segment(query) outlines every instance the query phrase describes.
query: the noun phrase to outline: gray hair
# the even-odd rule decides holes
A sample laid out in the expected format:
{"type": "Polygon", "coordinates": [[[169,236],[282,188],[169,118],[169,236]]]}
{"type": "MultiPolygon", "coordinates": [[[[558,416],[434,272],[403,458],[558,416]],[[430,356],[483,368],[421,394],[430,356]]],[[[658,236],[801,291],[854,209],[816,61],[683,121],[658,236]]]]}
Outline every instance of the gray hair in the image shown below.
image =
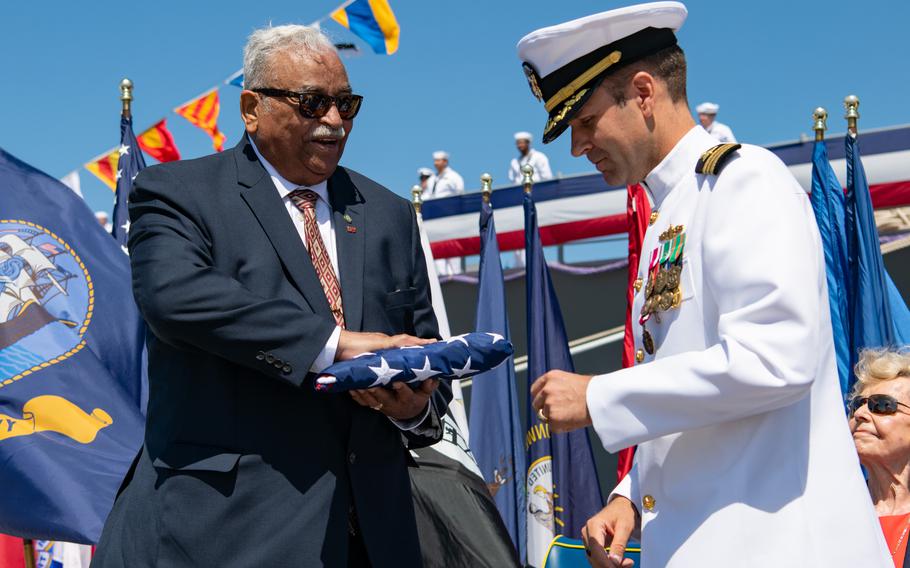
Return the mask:
{"type": "Polygon", "coordinates": [[[312,54],[337,53],[334,44],[319,28],[313,26],[293,25],[282,25],[254,30],[250,35],[245,46],[243,60],[244,89],[271,87],[268,83],[271,69],[271,61],[276,54],[286,51],[292,51],[299,56],[312,54]]]}
{"type": "Polygon", "coordinates": [[[860,352],[859,359],[854,369],[857,380],[849,399],[857,397],[868,387],[887,381],[903,378],[910,379],[910,345],[905,346],[875,349],[865,349],[860,352]]]}

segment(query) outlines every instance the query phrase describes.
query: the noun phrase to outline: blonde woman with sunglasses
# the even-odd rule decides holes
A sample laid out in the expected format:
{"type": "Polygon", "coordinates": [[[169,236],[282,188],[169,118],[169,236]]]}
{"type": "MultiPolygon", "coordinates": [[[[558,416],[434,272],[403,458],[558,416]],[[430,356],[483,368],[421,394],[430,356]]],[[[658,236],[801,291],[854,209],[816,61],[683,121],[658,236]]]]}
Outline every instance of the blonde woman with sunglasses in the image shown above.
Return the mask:
{"type": "Polygon", "coordinates": [[[868,473],[868,487],[886,539],[895,567],[910,567],[910,556],[906,555],[910,529],[910,351],[906,346],[902,349],[867,350],[861,353],[861,357],[855,368],[857,379],[851,398],[850,426],[860,460],[868,473]]]}

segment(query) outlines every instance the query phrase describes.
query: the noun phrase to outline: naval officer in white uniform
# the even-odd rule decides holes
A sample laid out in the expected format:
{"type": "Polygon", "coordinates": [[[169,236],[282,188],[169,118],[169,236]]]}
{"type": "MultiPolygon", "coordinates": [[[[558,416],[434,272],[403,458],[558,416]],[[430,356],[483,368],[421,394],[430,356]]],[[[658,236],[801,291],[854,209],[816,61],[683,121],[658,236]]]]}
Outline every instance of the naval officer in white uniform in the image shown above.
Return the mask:
{"type": "Polygon", "coordinates": [[[629,566],[620,556],[629,537],[641,531],[643,567],[883,567],[891,565],[851,441],[837,380],[821,244],[808,197],[777,157],[758,146],[721,145],[691,118],[686,97],[685,60],[674,36],[688,14],[684,4],[660,2],[619,9],[536,31],[519,41],[518,52],[534,92],[542,100],[549,115],[543,141],[551,141],[571,126],[572,155],[588,157],[611,186],[643,182],[654,204],[643,246],[634,302],[636,366],[596,377],[550,371],[532,386],[533,406],[556,432],[592,425],[605,448],[612,452],[638,444],[633,471],[614,490],[605,509],[589,521],[582,531],[594,566],[629,566]],[[609,556],[601,547],[612,544],[609,556]]]}
{"type": "Polygon", "coordinates": [[[553,178],[548,158],[545,154],[531,147],[532,135],[528,132],[523,131],[515,133],[514,137],[519,156],[510,160],[509,179],[513,184],[518,185],[522,183],[523,179],[523,175],[521,168],[526,165],[530,165],[533,170],[533,180],[536,182],[549,180],[553,178]]]}
{"type": "Polygon", "coordinates": [[[721,143],[736,143],[736,140],[730,127],[716,120],[717,113],[719,112],[719,105],[711,102],[704,102],[697,106],[696,109],[700,123],[704,129],[721,143]]]}

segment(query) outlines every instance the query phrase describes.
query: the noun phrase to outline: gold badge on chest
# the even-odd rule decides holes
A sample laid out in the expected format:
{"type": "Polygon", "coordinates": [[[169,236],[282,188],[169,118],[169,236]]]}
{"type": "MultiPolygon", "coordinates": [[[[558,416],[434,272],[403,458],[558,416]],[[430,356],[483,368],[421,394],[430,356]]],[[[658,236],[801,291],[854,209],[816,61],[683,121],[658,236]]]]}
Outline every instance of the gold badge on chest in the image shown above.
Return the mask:
{"type": "Polygon", "coordinates": [[[645,298],[640,315],[639,322],[642,327],[642,342],[647,353],[653,355],[656,349],[653,338],[646,326],[648,320],[653,316],[660,323],[660,313],[679,308],[682,298],[681,277],[686,236],[684,227],[680,225],[672,225],[660,235],[658,247],[653,250],[650,257],[647,283],[645,287],[645,298]]]}

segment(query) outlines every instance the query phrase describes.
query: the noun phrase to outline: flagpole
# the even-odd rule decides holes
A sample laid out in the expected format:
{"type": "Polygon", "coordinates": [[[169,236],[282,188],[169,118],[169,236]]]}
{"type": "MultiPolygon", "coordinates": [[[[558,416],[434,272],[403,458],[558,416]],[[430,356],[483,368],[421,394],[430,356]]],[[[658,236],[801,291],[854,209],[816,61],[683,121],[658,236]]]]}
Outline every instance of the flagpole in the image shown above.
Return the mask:
{"type": "Polygon", "coordinates": [[[482,188],[481,186],[482,198],[484,203],[491,203],[492,185],[492,177],[489,173],[485,173],[481,175],[481,180],[482,188]]]}
{"type": "Polygon", "coordinates": [[[419,185],[415,185],[411,188],[412,202],[414,207],[417,214],[421,214],[422,204],[422,200],[421,193],[422,195],[422,190],[419,185]]]}
{"type": "Polygon", "coordinates": [[[125,78],[121,81],[120,86],[121,94],[120,99],[122,103],[122,117],[129,119],[131,118],[131,103],[133,99],[132,91],[133,87],[132,80],[125,78]]]}
{"type": "Polygon", "coordinates": [[[24,553],[25,568],[35,568],[35,555],[34,544],[32,539],[23,539],[24,553]]]}
{"type": "Polygon", "coordinates": [[[818,107],[814,110],[813,115],[814,123],[813,128],[815,132],[815,142],[823,141],[825,136],[824,133],[827,129],[826,122],[828,114],[826,110],[822,107],[818,107]]]}
{"type": "Polygon", "coordinates": [[[522,181],[525,194],[531,194],[533,185],[533,168],[529,164],[525,164],[521,169],[523,175],[523,179],[522,181]]]}
{"type": "Polygon", "coordinates": [[[336,11],[342,10],[354,3],[357,0],[347,0],[339,6],[324,16],[320,18],[311,24],[311,26],[319,26],[323,22],[330,18],[336,11]]]}
{"type": "Polygon", "coordinates": [[[859,118],[858,107],[860,102],[857,96],[853,95],[848,95],[844,100],[844,106],[846,111],[845,118],[848,124],[848,134],[855,138],[857,135],[857,119],[859,118]]]}

